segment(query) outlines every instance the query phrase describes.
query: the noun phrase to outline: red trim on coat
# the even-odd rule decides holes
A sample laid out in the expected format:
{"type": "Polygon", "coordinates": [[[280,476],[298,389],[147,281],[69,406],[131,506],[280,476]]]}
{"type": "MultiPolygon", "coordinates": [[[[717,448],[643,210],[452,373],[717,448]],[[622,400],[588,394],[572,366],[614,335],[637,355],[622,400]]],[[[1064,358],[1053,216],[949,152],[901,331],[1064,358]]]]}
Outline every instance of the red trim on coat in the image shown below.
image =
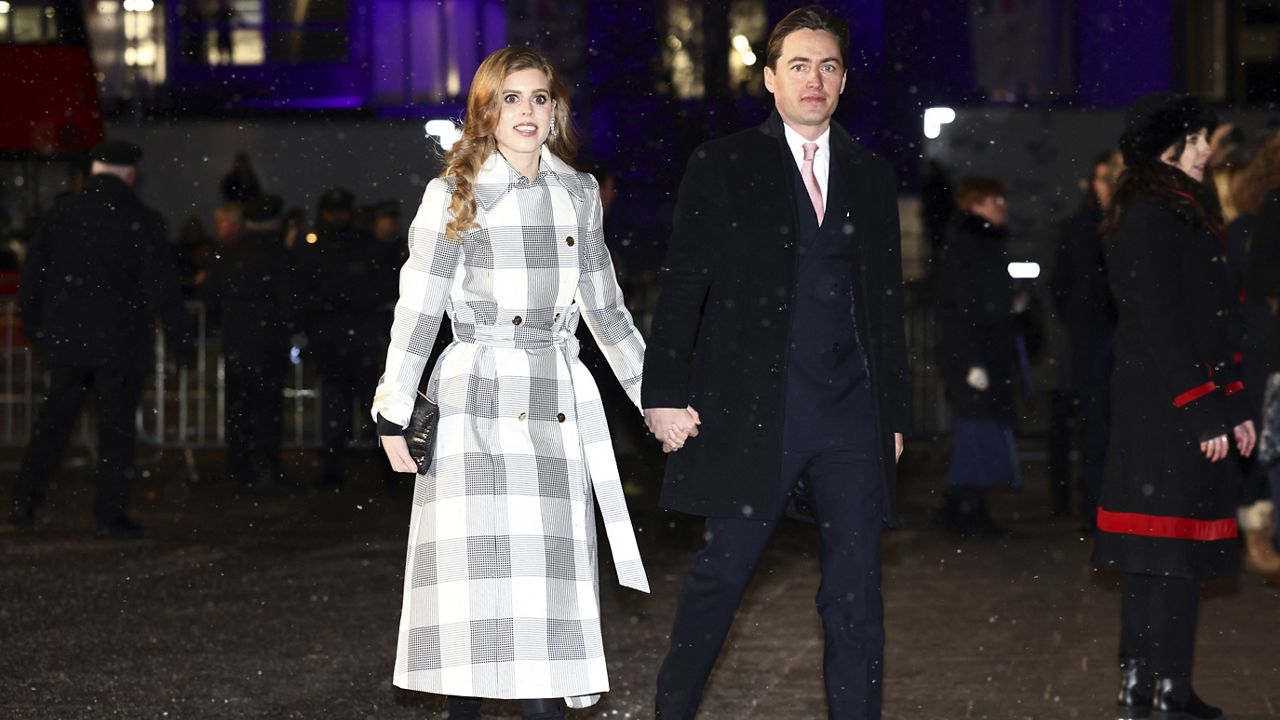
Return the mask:
{"type": "Polygon", "coordinates": [[[1216,383],[1211,380],[1201,385],[1180,394],[1173,399],[1173,406],[1180,408],[1205,396],[1217,389],[1216,383]]]}
{"type": "MultiPolygon", "coordinates": [[[[1225,242],[1226,237],[1225,230],[1205,220],[1204,224],[1205,228],[1221,242],[1225,242]]],[[[1171,189],[1173,193],[1187,200],[1198,207],[1199,203],[1197,199],[1190,194],[1176,189],[1171,189]]]]}
{"type": "Polygon", "coordinates": [[[1235,364],[1241,364],[1243,361],[1243,355],[1237,351],[1232,354],[1232,362],[1235,364]]]}
{"type": "Polygon", "coordinates": [[[1242,381],[1237,380],[1230,383],[1224,388],[1224,392],[1225,396],[1230,396],[1235,394],[1244,390],[1244,385],[1242,381]]]}
{"type": "Polygon", "coordinates": [[[1105,532],[1161,538],[1203,541],[1214,541],[1230,539],[1238,536],[1237,520],[1233,517],[1214,520],[1203,520],[1171,516],[1163,516],[1138,513],[1112,512],[1099,506],[1097,513],[1096,524],[1098,530],[1105,532]]]}

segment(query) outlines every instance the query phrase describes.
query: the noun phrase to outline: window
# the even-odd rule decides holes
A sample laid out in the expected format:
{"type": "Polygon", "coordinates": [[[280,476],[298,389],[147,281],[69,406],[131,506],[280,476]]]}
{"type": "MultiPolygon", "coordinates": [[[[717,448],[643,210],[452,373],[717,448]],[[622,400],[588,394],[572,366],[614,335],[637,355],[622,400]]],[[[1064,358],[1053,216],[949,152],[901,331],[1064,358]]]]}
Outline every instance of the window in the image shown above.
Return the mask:
{"type": "Polygon", "coordinates": [[[183,62],[212,65],[245,65],[349,62],[350,42],[348,26],[350,10],[348,0],[180,0],[177,10],[180,28],[179,45],[183,62]]]}

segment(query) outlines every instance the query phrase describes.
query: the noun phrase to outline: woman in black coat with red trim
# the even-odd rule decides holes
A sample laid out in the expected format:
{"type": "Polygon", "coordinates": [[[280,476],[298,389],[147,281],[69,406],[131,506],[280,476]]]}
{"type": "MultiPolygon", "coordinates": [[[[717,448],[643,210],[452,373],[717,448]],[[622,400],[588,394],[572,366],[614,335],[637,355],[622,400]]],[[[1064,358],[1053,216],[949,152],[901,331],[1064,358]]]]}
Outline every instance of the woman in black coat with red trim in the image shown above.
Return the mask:
{"type": "Polygon", "coordinates": [[[1153,94],[1141,98],[1129,112],[1120,145],[1126,164],[1108,220],[1108,274],[1118,311],[1115,345],[1113,424],[1109,455],[1098,514],[1094,561],[1098,568],[1123,572],[1120,717],[1172,720],[1222,717],[1221,711],[1201,701],[1190,688],[1200,581],[1238,573],[1240,564],[1235,513],[1239,478],[1225,460],[1234,447],[1243,456],[1251,454],[1256,436],[1228,339],[1227,313],[1233,299],[1225,265],[1224,236],[1215,199],[1202,182],[1209,151],[1205,134],[1217,123],[1198,99],[1183,95],[1153,94]]]}

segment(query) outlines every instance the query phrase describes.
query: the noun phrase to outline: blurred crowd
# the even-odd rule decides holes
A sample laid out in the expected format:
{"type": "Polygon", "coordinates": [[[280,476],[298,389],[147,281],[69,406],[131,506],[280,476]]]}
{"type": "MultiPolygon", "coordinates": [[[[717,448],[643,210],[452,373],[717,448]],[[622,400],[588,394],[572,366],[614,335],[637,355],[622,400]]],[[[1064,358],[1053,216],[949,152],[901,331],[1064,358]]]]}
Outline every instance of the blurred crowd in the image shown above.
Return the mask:
{"type": "MultiPolygon", "coordinates": [[[[1057,353],[1050,402],[1048,450],[1051,510],[1056,515],[1077,514],[1083,533],[1094,529],[1112,420],[1111,391],[1117,309],[1108,280],[1104,222],[1125,164],[1120,152],[1109,150],[1096,155],[1088,165],[1078,208],[1054,225],[1055,258],[1046,282],[1051,308],[1037,308],[1030,283],[1010,265],[1007,197],[1003,185],[996,178],[970,177],[951,187],[942,168],[932,167],[924,182],[924,220],[935,257],[935,315],[938,337],[937,358],[954,416],[953,453],[936,524],[959,535],[1003,535],[1007,530],[991,516],[986,497],[988,487],[1022,485],[1014,441],[1016,393],[1031,392],[1030,356],[1039,351],[1048,318],[1056,320],[1066,340],[1064,351],[1057,353]]],[[[1234,306],[1227,309],[1235,355],[1259,432],[1259,451],[1251,457],[1230,456],[1242,481],[1237,518],[1245,544],[1247,567],[1280,582],[1280,531],[1275,520],[1274,498],[1280,497],[1280,132],[1252,138],[1230,123],[1213,129],[1204,183],[1220,207],[1224,225],[1221,240],[1234,306]]]]}

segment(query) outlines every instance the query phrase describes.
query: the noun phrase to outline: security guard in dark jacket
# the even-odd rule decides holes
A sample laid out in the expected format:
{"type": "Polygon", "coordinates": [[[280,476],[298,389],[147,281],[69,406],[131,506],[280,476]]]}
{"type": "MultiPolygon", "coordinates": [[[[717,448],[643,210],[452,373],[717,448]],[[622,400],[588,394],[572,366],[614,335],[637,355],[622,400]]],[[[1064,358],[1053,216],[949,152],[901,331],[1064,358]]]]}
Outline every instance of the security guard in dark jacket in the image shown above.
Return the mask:
{"type": "Polygon", "coordinates": [[[283,387],[288,366],[291,294],[289,286],[291,267],[283,242],[282,199],[272,195],[250,199],[244,208],[245,234],[235,243],[223,249],[211,272],[206,300],[211,324],[221,328],[222,349],[225,360],[226,433],[227,445],[226,466],[229,479],[236,485],[265,487],[275,484],[280,476],[280,449],[282,437],[283,387]]]}
{"type": "Polygon", "coordinates": [[[140,537],[143,530],[125,515],[134,467],[136,432],[135,417],[146,371],[153,364],[154,312],[162,318],[166,335],[181,359],[192,356],[192,341],[180,292],[175,261],[160,214],[142,204],[133,189],[141,150],[121,140],[100,144],[93,152],[92,175],[82,193],[66,197],[53,208],[31,242],[30,253],[21,277],[20,304],[25,329],[50,374],[50,384],[19,470],[10,524],[30,525],[44,497],[44,483],[56,470],[87,393],[92,389],[97,399],[98,428],[97,499],[94,507],[99,537],[140,537]]]}
{"type": "Polygon", "coordinates": [[[383,281],[379,249],[373,239],[354,225],[355,199],[349,191],[340,188],[328,191],[321,199],[315,241],[296,248],[296,277],[300,329],[307,335],[308,348],[321,377],[322,408],[323,484],[336,486],[343,484],[345,450],[352,433],[355,404],[371,396],[382,368],[375,364],[385,351],[388,330],[377,310],[396,299],[397,285],[383,281]]]}

